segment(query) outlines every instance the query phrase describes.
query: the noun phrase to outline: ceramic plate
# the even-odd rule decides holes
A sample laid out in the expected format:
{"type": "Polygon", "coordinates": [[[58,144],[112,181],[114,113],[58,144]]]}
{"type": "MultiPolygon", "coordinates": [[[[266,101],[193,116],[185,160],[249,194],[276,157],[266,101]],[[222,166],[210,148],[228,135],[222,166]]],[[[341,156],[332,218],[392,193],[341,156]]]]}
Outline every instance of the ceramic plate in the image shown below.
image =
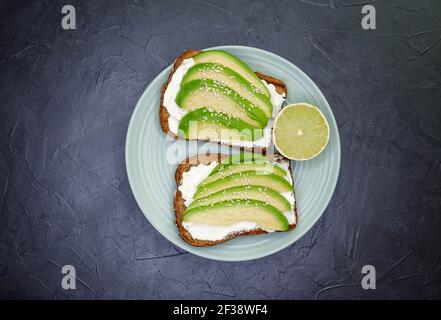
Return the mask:
{"type": "MultiPolygon", "coordinates": [[[[163,133],[159,125],[158,116],[160,93],[161,87],[166,80],[171,66],[162,71],[145,90],[134,109],[128,129],[126,141],[126,165],[130,185],[135,198],[140,208],[148,220],[162,235],[178,247],[197,255],[212,259],[228,261],[238,261],[260,258],[282,250],[296,241],[312,227],[324,212],[333,194],[338,179],[340,164],[340,142],[338,130],[333,113],[323,94],[309,77],[291,62],[272,53],[256,48],[240,46],[220,46],[212,49],[220,49],[230,52],[244,61],[253,69],[281,79],[286,83],[288,90],[287,103],[307,102],[318,106],[327,118],[330,126],[330,139],[328,145],[320,155],[312,160],[303,162],[293,162],[293,172],[299,217],[298,224],[294,231],[265,235],[240,237],[217,246],[200,248],[191,246],[180,238],[174,222],[173,195],[176,188],[174,174],[178,162],[197,153],[202,143],[171,140],[163,133]]],[[[229,152],[228,148],[210,144],[208,148],[214,152],[229,152]]]]}

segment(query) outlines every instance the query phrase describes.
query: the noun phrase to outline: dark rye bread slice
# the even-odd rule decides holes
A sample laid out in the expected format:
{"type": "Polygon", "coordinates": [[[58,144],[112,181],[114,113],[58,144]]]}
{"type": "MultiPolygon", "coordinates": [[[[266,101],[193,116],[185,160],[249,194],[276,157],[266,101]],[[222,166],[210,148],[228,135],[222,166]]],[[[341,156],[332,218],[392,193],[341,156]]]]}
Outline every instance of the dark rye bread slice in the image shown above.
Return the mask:
{"type": "MultiPolygon", "coordinates": [[[[249,231],[234,233],[223,239],[215,241],[194,239],[186,229],[182,225],[183,214],[186,208],[182,194],[178,188],[181,184],[184,172],[186,172],[193,166],[195,166],[201,163],[205,164],[209,164],[214,161],[220,162],[220,161],[229,155],[215,154],[201,154],[186,159],[178,165],[175,173],[176,189],[174,196],[175,224],[176,223],[179,233],[182,239],[191,245],[195,246],[204,247],[211,246],[225,242],[239,236],[250,235],[258,235],[267,233],[264,229],[256,229],[249,231]]],[[[291,162],[279,155],[272,156],[266,156],[277,162],[288,161],[289,167],[289,171],[291,174],[291,162]]],[[[297,200],[293,205],[296,218],[296,223],[290,225],[289,230],[294,229],[298,221],[297,210],[297,200]]],[[[294,194],[295,199],[295,191],[294,194]]],[[[294,179],[293,184],[294,186],[294,179]]]]}
{"type": "MultiPolygon", "coordinates": [[[[164,94],[172,78],[174,73],[181,64],[182,64],[183,60],[191,58],[201,52],[203,52],[199,50],[187,49],[181,55],[177,57],[174,63],[170,73],[167,80],[163,85],[161,89],[159,116],[160,126],[163,132],[168,135],[175,139],[178,139],[178,136],[173,133],[169,131],[168,119],[170,116],[166,108],[163,104],[164,94]]],[[[273,77],[264,74],[259,72],[255,72],[260,79],[265,80],[269,84],[273,84],[279,94],[283,94],[287,95],[287,87],[283,81],[273,77]]],[[[250,151],[255,150],[264,153],[266,152],[266,148],[245,148],[250,151]]],[[[230,146],[230,144],[226,143],[222,143],[222,144],[230,146]]]]}

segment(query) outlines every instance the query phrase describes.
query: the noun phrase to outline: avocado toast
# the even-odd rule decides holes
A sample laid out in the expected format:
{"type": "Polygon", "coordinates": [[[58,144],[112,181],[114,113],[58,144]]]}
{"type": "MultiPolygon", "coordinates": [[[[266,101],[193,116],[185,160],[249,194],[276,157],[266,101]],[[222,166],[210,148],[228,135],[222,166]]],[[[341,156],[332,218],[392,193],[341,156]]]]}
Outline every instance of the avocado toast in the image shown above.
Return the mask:
{"type": "Polygon", "coordinates": [[[212,246],[243,235],[255,235],[295,229],[297,221],[297,213],[292,174],[289,161],[279,155],[265,156],[254,153],[240,153],[231,156],[219,154],[199,155],[188,158],[178,165],[175,175],[177,189],[174,196],[174,206],[177,226],[182,239],[194,246],[212,246]]]}
{"type": "Polygon", "coordinates": [[[188,49],[177,58],[168,77],[161,90],[159,118],[162,131],[175,139],[198,140],[209,141],[250,150],[266,151],[271,143],[272,128],[275,117],[281,109],[287,94],[287,88],[283,81],[252,70],[243,62],[236,57],[224,51],[218,50],[201,51],[188,49]]]}

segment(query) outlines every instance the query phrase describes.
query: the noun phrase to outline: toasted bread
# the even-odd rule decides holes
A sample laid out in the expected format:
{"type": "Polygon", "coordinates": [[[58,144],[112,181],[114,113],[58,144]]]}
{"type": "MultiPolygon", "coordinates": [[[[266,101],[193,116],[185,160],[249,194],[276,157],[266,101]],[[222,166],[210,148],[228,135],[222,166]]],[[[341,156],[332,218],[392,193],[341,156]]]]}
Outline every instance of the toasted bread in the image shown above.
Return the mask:
{"type": "MultiPolygon", "coordinates": [[[[191,58],[201,52],[200,50],[186,49],[181,55],[177,57],[174,63],[167,80],[163,85],[161,89],[159,116],[160,126],[163,132],[168,135],[175,139],[178,139],[178,136],[170,131],[169,128],[168,120],[170,116],[166,108],[163,104],[164,96],[166,90],[172,78],[174,73],[179,67],[185,59],[191,58]]],[[[279,94],[283,94],[287,95],[287,87],[283,81],[273,77],[264,74],[259,72],[255,72],[260,79],[265,80],[269,84],[273,84],[276,90],[279,94]]],[[[266,148],[247,148],[247,150],[253,151],[258,151],[264,153],[266,152],[266,148]]],[[[230,146],[232,144],[227,143],[221,143],[225,145],[230,146]]]]}
{"type": "MultiPolygon", "coordinates": [[[[214,241],[194,239],[188,231],[182,225],[183,214],[186,208],[182,194],[178,188],[181,184],[184,172],[186,172],[193,166],[195,166],[201,163],[205,164],[209,164],[214,161],[220,162],[220,161],[229,155],[215,154],[209,154],[207,155],[203,154],[201,155],[197,155],[186,159],[178,165],[175,173],[176,189],[174,196],[175,221],[180,235],[184,241],[194,246],[204,247],[216,245],[240,236],[264,234],[268,232],[262,229],[257,229],[230,234],[224,239],[214,241]]],[[[266,156],[277,162],[288,161],[289,174],[291,171],[291,166],[290,161],[278,155],[273,156],[266,156]]],[[[296,201],[294,201],[293,206],[296,219],[294,224],[290,224],[289,229],[290,230],[294,229],[298,220],[297,219],[297,208],[296,201]]],[[[295,198],[295,192],[293,193],[295,198]]]]}

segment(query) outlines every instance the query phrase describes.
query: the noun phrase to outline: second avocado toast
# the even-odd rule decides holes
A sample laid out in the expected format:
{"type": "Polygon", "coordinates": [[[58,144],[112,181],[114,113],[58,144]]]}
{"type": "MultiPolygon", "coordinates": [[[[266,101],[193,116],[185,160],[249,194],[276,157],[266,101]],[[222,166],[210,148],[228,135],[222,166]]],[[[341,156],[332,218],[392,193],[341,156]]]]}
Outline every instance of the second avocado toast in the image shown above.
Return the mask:
{"type": "Polygon", "coordinates": [[[219,154],[199,155],[187,159],[180,164],[176,170],[175,178],[177,187],[174,198],[174,206],[177,226],[181,237],[188,243],[194,246],[212,246],[243,235],[255,235],[294,229],[297,223],[297,209],[291,172],[290,161],[278,155],[268,157],[258,154],[240,153],[231,156],[219,154]]]}

